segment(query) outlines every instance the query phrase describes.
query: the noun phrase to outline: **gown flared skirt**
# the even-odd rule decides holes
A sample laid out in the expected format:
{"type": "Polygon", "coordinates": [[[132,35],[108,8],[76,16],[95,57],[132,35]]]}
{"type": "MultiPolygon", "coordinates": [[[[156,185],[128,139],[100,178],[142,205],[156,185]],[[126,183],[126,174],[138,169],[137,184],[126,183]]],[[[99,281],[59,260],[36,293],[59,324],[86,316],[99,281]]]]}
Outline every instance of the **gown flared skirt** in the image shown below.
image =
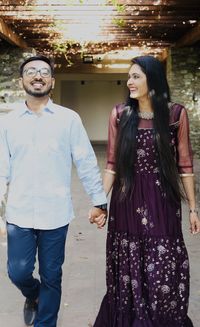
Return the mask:
{"type": "Polygon", "coordinates": [[[111,198],[107,239],[107,272],[107,292],[102,302],[94,327],[194,327],[187,314],[189,297],[189,260],[182,233],[181,220],[181,204],[168,199],[161,185],[158,171],[156,169],[140,174],[136,173],[134,187],[130,196],[121,202],[114,186],[111,198]]]}

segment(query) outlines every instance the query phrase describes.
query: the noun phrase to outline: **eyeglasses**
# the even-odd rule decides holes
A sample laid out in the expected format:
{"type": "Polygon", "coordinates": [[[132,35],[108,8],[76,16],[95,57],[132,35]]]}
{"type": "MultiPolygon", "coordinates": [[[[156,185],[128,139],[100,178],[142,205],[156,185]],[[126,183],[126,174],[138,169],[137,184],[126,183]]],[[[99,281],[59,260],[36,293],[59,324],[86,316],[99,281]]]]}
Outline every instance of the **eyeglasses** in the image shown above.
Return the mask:
{"type": "Polygon", "coordinates": [[[39,71],[41,77],[42,77],[46,78],[51,76],[51,72],[50,69],[46,68],[37,69],[33,67],[31,67],[26,69],[22,72],[28,77],[35,77],[39,71]]]}

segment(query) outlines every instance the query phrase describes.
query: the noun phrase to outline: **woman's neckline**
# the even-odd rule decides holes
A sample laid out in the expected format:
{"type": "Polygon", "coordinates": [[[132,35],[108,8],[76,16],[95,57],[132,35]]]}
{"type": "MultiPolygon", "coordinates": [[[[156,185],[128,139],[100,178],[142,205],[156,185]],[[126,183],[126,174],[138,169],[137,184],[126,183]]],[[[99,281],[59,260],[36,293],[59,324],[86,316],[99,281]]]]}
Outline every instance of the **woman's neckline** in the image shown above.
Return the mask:
{"type": "Polygon", "coordinates": [[[154,118],[154,113],[152,112],[142,111],[138,111],[138,117],[142,119],[150,120],[154,118]]]}

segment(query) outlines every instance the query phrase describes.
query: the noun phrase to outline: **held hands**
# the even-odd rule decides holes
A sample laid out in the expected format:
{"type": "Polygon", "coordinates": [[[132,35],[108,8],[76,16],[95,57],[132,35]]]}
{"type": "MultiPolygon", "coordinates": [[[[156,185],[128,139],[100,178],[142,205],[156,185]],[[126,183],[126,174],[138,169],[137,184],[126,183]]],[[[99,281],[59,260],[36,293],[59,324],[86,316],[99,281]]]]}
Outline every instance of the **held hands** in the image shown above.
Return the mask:
{"type": "Polygon", "coordinates": [[[198,214],[195,210],[194,212],[190,212],[189,216],[190,226],[190,232],[194,235],[200,233],[200,221],[198,217],[198,214]]]}
{"type": "Polygon", "coordinates": [[[99,208],[93,207],[89,212],[89,220],[91,224],[96,223],[98,228],[101,229],[103,228],[106,223],[107,217],[107,210],[103,210],[99,208]]]}

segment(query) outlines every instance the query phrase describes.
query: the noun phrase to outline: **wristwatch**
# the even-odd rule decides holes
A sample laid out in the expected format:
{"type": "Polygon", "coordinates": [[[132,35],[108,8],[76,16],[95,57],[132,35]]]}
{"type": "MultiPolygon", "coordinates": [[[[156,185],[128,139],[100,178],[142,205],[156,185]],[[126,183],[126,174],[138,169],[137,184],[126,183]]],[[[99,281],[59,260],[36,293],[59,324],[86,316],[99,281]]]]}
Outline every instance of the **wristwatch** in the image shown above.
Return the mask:
{"type": "Polygon", "coordinates": [[[93,206],[102,210],[107,210],[107,203],[99,205],[97,205],[93,206]]]}

